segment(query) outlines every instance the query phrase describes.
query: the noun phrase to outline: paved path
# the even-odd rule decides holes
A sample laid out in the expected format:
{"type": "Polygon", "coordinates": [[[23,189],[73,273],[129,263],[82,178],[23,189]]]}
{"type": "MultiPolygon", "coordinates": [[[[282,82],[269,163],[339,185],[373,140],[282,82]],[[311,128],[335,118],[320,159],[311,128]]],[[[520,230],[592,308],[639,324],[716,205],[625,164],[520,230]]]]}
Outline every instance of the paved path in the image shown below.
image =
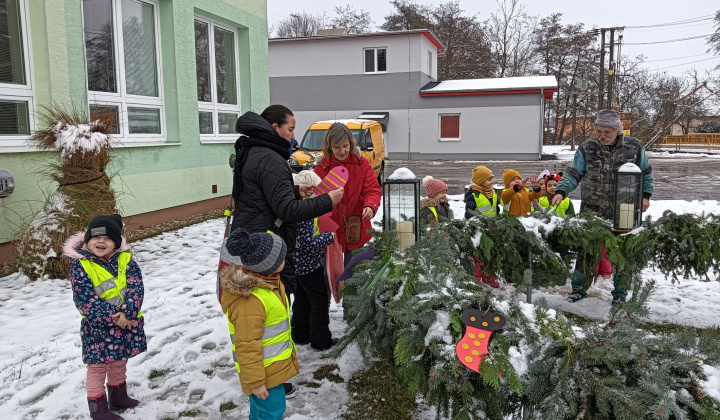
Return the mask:
{"type": "MultiPolygon", "coordinates": [[[[655,189],[654,198],[663,200],[678,199],[720,200],[720,158],[680,154],[676,155],[656,157],[650,156],[650,160],[654,170],[655,180],[655,189]]],[[[413,171],[419,178],[429,175],[444,180],[448,185],[450,194],[461,194],[470,180],[472,169],[481,164],[489,167],[495,175],[497,185],[502,183],[501,177],[504,169],[509,168],[517,170],[524,176],[534,173],[539,174],[544,168],[554,172],[566,170],[570,160],[553,160],[549,161],[387,161],[386,176],[390,175],[397,168],[406,167],[413,171]]],[[[579,199],[579,188],[572,193],[571,197],[579,199]]]]}

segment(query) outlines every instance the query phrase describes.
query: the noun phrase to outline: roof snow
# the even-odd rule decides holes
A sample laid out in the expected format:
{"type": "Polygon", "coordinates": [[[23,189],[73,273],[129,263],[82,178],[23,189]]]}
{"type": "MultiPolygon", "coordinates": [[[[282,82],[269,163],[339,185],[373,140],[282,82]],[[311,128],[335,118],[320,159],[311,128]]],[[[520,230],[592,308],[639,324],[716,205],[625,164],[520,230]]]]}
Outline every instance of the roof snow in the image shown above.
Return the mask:
{"type": "Polygon", "coordinates": [[[402,167],[395,170],[387,179],[390,180],[412,180],[416,179],[415,174],[409,169],[405,167],[402,167]]]}
{"type": "Polygon", "coordinates": [[[489,78],[479,79],[474,79],[452,80],[443,81],[426,89],[421,89],[421,93],[461,92],[494,91],[513,90],[540,89],[558,89],[558,84],[555,76],[530,76],[526,77],[489,78]]]}

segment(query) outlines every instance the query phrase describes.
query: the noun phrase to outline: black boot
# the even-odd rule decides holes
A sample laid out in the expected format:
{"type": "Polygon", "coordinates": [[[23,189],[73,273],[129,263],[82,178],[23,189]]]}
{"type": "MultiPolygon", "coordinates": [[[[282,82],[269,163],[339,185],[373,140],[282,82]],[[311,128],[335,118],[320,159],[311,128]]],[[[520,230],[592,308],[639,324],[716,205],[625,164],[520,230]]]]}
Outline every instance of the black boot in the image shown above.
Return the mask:
{"type": "Polygon", "coordinates": [[[110,410],[117,410],[136,407],[138,404],[138,400],[133,399],[128,396],[127,391],[127,386],[125,381],[121,384],[116,386],[112,386],[108,384],[107,388],[108,394],[108,402],[110,410]]]}
{"type": "Polygon", "coordinates": [[[123,420],[123,418],[110,411],[107,399],[105,395],[97,398],[88,398],[88,402],[91,418],[94,420],[123,420]]]}

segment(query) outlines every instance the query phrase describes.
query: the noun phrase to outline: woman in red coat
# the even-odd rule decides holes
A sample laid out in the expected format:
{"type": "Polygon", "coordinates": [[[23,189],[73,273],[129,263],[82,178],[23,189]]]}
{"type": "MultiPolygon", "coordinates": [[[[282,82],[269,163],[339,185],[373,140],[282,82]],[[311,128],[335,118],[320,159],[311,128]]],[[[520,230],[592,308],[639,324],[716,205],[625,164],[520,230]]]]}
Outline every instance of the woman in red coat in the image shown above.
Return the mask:
{"type": "Polygon", "coordinates": [[[366,244],[372,236],[366,231],[371,228],[371,220],[375,215],[380,204],[381,192],[376,176],[369,161],[361,155],[355,139],[350,130],[343,123],[333,123],[327,131],[324,142],[321,148],[324,156],[320,164],[315,167],[315,172],[323,179],[333,167],[344,166],[348,171],[348,180],[345,186],[344,194],[339,206],[333,206],[332,219],[340,226],[335,237],[343,249],[346,265],[351,256],[350,251],[366,244]],[[352,216],[357,216],[361,218],[361,232],[359,241],[349,244],[346,239],[346,221],[352,216]]]}

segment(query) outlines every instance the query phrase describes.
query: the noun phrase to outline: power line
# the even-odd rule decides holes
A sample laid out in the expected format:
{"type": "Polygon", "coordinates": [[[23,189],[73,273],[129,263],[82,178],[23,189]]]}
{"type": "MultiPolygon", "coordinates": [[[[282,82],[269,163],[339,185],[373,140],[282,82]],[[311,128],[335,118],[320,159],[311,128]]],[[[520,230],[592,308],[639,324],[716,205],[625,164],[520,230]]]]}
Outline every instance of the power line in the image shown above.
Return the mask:
{"type": "Polygon", "coordinates": [[[653,69],[647,71],[657,71],[676,67],[685,66],[691,64],[707,61],[715,59],[720,59],[720,57],[712,57],[707,59],[699,60],[695,61],[681,64],[669,66],[661,68],[653,69]]]}
{"type": "Polygon", "coordinates": [[[684,29],[692,27],[703,26],[708,26],[708,23],[692,23],[692,24],[673,26],[653,28],[625,29],[627,30],[635,32],[635,31],[642,32],[654,31],[667,30],[675,30],[684,29]]]}
{"type": "Polygon", "coordinates": [[[657,62],[662,61],[668,61],[680,59],[696,57],[709,55],[711,53],[703,53],[705,54],[700,54],[687,56],[671,58],[660,59],[643,61],[643,63],[657,62]]]}
{"type": "Polygon", "coordinates": [[[636,26],[627,26],[624,28],[629,29],[652,28],[658,27],[673,26],[685,24],[698,22],[700,21],[713,19],[715,15],[711,13],[710,15],[706,15],[694,18],[687,19],[678,21],[669,22],[657,24],[636,26]]]}
{"type": "Polygon", "coordinates": [[[697,36],[691,37],[681,38],[669,40],[651,42],[637,43],[623,43],[623,45],[643,45],[656,44],[667,43],[697,39],[702,38],[706,38],[713,35],[714,34],[708,34],[706,35],[697,36]]]}

